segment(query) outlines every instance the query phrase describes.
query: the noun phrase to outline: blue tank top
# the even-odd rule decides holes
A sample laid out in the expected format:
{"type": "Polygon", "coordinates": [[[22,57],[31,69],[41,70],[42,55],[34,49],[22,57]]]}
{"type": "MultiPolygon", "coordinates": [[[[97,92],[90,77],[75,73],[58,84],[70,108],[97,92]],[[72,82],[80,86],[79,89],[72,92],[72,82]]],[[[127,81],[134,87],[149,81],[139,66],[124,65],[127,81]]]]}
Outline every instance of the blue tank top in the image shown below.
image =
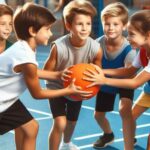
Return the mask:
{"type": "MultiPolygon", "coordinates": [[[[112,69],[117,68],[124,67],[124,61],[126,57],[129,52],[130,50],[131,52],[131,46],[129,45],[127,45],[122,52],[122,53],[119,54],[116,58],[112,60],[108,60],[105,55],[103,55],[102,62],[102,68],[105,69],[112,69]]],[[[104,86],[101,87],[101,91],[114,94],[118,92],[118,88],[104,85],[104,86]]]]}

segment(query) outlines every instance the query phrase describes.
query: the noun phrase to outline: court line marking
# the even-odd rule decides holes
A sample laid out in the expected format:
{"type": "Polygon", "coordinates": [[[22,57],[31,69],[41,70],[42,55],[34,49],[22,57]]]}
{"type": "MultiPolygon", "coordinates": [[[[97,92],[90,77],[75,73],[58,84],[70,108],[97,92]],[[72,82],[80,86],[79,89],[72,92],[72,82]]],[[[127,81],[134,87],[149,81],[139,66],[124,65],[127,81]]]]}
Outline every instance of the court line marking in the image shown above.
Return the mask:
{"type": "MultiPolygon", "coordinates": [[[[78,145],[79,149],[84,149],[88,148],[93,147],[93,144],[89,144],[87,145],[79,146],[78,145]]],[[[142,135],[137,135],[136,137],[137,139],[146,137],[150,134],[140,134],[142,135]]],[[[115,138],[114,143],[122,142],[123,140],[123,138],[118,138],[120,139],[116,139],[115,138]]]]}
{"type": "Polygon", "coordinates": [[[46,115],[52,117],[52,114],[50,113],[45,112],[34,109],[30,108],[26,108],[30,111],[33,112],[40,114],[46,115]]]}

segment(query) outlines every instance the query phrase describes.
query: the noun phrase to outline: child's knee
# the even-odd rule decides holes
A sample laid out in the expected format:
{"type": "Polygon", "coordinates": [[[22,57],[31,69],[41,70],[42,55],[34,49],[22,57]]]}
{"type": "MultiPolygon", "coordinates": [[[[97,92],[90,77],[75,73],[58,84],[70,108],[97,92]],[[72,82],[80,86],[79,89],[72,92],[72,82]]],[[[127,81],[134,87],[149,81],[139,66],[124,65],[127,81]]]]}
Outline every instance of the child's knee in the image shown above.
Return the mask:
{"type": "Polygon", "coordinates": [[[37,121],[35,120],[33,120],[29,122],[27,126],[23,129],[24,133],[25,136],[29,138],[36,138],[38,133],[39,125],[37,121]]]}
{"type": "Polygon", "coordinates": [[[103,112],[95,112],[94,114],[94,118],[99,121],[104,119],[105,117],[105,113],[103,112]]]}

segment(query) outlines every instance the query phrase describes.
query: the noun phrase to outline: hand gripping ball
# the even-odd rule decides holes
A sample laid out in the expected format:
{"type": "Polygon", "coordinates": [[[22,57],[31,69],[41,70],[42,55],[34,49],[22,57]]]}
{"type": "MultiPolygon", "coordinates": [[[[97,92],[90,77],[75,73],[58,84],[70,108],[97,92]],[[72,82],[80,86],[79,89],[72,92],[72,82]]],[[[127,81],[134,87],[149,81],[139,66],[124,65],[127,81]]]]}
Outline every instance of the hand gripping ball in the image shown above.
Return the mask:
{"type": "MultiPolygon", "coordinates": [[[[70,85],[71,82],[73,78],[77,79],[75,81],[75,85],[79,86],[83,89],[81,90],[87,91],[91,91],[93,92],[91,96],[86,99],[89,99],[96,95],[100,88],[100,86],[95,86],[87,88],[87,85],[91,84],[91,82],[83,80],[83,77],[86,75],[82,74],[86,71],[87,68],[93,71],[96,71],[94,67],[95,66],[90,65],[92,64],[80,63],[82,64],[77,64],[72,67],[69,68],[70,71],[72,71],[71,78],[67,80],[69,81],[64,81],[63,85],[65,86],[63,87],[68,87],[66,86],[70,85]]],[[[79,101],[84,100],[78,95],[71,95],[66,97],[68,97],[68,99],[75,101],[79,101]]]]}

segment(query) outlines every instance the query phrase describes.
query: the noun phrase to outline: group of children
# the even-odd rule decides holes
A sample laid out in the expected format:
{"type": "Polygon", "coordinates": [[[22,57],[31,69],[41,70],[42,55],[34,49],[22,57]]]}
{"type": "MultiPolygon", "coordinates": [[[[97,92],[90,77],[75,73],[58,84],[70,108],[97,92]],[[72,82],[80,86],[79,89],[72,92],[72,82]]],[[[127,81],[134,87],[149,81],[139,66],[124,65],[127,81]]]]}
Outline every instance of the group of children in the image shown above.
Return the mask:
{"type": "Polygon", "coordinates": [[[65,26],[69,33],[52,42],[50,53],[43,70],[38,69],[38,63],[35,56],[37,45],[47,45],[49,39],[52,35],[51,30],[51,25],[55,22],[55,18],[49,10],[39,5],[31,3],[27,3],[22,7],[17,9],[14,14],[10,7],[0,4],[0,64],[4,64],[0,66],[0,134],[3,134],[13,129],[15,130],[15,140],[17,150],[36,150],[36,139],[38,132],[38,124],[22,103],[19,97],[27,88],[33,97],[37,99],[49,99],[50,108],[54,119],[52,128],[50,132],[49,141],[49,150],[78,150],[79,148],[70,141],[73,134],[78,118],[81,109],[82,101],[69,101],[66,96],[72,94],[79,94],[83,99],[89,96],[92,92],[88,92],[84,91],[79,87],[75,85],[75,79],[73,79],[71,84],[67,88],[63,88],[62,79],[71,73],[65,68],[80,63],[93,63],[98,73],[94,73],[88,69],[85,73],[87,77],[83,80],[88,80],[92,83],[88,86],[101,85],[101,89],[96,98],[95,114],[95,118],[104,133],[92,146],[96,148],[102,148],[106,146],[114,140],[114,134],[108,120],[105,115],[109,111],[113,110],[116,93],[120,94],[119,111],[122,119],[124,143],[124,150],[133,150],[134,145],[135,127],[135,121],[144,111],[150,107],[149,94],[147,91],[149,91],[149,66],[148,61],[150,54],[150,10],[142,10],[136,13],[128,19],[128,11],[125,5],[119,2],[110,4],[103,9],[101,13],[101,18],[104,34],[103,36],[95,40],[90,37],[92,29],[92,20],[97,12],[94,6],[88,0],[73,0],[66,5],[63,11],[63,15],[65,26]],[[146,82],[144,90],[137,103],[132,107],[134,92],[132,89],[139,86],[146,82]],[[6,42],[12,30],[12,23],[18,41],[8,48],[6,42]],[[43,79],[47,80],[46,85],[47,89],[42,89],[39,83],[39,79],[43,79]],[[140,74],[133,78],[134,75],[141,66],[146,67],[140,74]],[[127,26],[128,32],[127,40],[123,35],[123,31],[125,31],[127,26]],[[113,79],[113,77],[124,78],[126,77],[134,79],[113,79]],[[136,56],[136,48],[140,48],[139,52],[136,56]],[[60,145],[62,138],[64,142],[60,145]],[[7,50],[3,52],[6,48],[7,50]]]}

